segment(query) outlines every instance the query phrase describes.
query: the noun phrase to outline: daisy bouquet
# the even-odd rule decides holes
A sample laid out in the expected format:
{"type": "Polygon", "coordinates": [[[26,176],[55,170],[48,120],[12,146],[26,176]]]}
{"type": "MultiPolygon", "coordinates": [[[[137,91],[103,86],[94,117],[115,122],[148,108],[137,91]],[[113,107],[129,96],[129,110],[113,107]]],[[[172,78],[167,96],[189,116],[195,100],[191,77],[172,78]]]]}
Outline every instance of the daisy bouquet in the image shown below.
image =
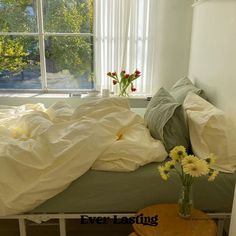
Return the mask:
{"type": "Polygon", "coordinates": [[[171,150],[169,155],[171,160],[167,162],[163,166],[159,166],[158,169],[162,179],[167,180],[170,176],[170,171],[175,171],[178,175],[181,181],[182,185],[182,193],[181,197],[179,201],[179,214],[184,217],[190,217],[192,203],[190,197],[191,187],[196,177],[204,176],[208,176],[208,181],[214,181],[215,177],[218,175],[218,171],[213,169],[211,166],[215,161],[216,157],[214,154],[210,154],[206,159],[200,159],[193,155],[188,155],[184,146],[177,146],[171,150]]]}

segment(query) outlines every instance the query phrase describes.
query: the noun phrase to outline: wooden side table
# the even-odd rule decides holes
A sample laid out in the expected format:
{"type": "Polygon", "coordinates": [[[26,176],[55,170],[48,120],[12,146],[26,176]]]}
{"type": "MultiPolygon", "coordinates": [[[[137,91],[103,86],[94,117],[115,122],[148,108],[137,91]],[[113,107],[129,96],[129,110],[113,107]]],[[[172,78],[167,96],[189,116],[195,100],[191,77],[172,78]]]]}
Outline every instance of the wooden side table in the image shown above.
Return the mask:
{"type": "Polygon", "coordinates": [[[217,236],[217,228],[215,222],[208,217],[205,213],[197,209],[193,209],[191,218],[184,219],[179,216],[177,212],[177,204],[158,204],[145,208],[138,212],[136,216],[143,214],[143,217],[147,216],[152,217],[156,215],[158,216],[158,225],[154,226],[140,224],[134,223],[133,225],[134,233],[130,235],[145,236],[217,236]]]}

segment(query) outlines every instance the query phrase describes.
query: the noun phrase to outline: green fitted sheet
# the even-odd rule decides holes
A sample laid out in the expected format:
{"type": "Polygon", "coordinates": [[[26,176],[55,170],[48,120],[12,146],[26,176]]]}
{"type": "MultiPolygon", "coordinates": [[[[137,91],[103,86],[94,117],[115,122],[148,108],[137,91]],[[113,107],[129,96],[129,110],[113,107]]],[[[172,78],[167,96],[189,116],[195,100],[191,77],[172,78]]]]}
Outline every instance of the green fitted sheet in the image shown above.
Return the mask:
{"type": "MultiPolygon", "coordinates": [[[[181,186],[177,175],[172,174],[171,178],[167,181],[162,180],[157,170],[158,163],[151,163],[133,172],[111,172],[90,170],[78,179],[73,182],[66,190],[42,204],[30,212],[37,213],[56,213],[60,212],[71,213],[84,213],[135,212],[149,205],[160,203],[176,203],[180,193],[181,186]]],[[[206,177],[198,178],[193,185],[193,195],[194,207],[210,212],[231,212],[234,190],[236,179],[236,174],[221,173],[214,182],[208,182],[206,177]]]]}

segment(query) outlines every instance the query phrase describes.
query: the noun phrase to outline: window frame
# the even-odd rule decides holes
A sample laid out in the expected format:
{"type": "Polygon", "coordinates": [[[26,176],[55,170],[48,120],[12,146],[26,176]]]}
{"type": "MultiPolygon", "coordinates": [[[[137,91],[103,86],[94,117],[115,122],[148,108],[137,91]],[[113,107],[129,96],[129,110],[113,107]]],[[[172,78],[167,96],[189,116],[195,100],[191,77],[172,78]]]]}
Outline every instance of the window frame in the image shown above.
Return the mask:
{"type": "MultiPolygon", "coordinates": [[[[96,90],[96,86],[92,89],[49,89],[47,86],[47,75],[46,68],[45,45],[45,37],[50,36],[80,36],[85,37],[89,36],[92,37],[93,47],[93,54],[95,53],[94,46],[94,31],[93,29],[93,33],[64,33],[46,32],[44,31],[43,16],[43,0],[36,0],[37,15],[37,27],[38,31],[36,32],[0,32],[0,36],[34,36],[38,38],[39,46],[40,63],[41,81],[41,89],[6,89],[0,88],[0,93],[60,93],[73,93],[73,92],[77,93],[81,93],[96,90]]],[[[93,56],[92,61],[93,69],[92,67],[93,73],[95,70],[95,65],[94,60],[95,56],[93,56]]],[[[94,5],[93,7],[93,14],[94,12],[94,5]]],[[[94,21],[94,16],[93,19],[94,21]]]]}

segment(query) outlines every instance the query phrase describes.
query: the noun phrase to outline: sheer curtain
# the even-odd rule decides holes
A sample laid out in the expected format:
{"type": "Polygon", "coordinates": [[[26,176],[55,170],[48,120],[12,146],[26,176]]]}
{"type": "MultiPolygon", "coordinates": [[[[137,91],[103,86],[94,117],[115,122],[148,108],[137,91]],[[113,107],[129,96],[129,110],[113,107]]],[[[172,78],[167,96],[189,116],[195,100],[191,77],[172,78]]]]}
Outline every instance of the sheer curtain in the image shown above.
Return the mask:
{"type": "Polygon", "coordinates": [[[142,72],[142,76],[135,81],[135,85],[137,89],[137,94],[151,94],[157,79],[157,52],[156,48],[157,42],[157,0],[94,0],[94,15],[95,19],[94,28],[95,68],[95,75],[98,88],[99,89],[109,88],[112,92],[117,87],[112,85],[112,80],[106,76],[107,72],[112,71],[120,72],[121,70],[125,70],[129,73],[134,72],[136,68],[142,72]]]}

